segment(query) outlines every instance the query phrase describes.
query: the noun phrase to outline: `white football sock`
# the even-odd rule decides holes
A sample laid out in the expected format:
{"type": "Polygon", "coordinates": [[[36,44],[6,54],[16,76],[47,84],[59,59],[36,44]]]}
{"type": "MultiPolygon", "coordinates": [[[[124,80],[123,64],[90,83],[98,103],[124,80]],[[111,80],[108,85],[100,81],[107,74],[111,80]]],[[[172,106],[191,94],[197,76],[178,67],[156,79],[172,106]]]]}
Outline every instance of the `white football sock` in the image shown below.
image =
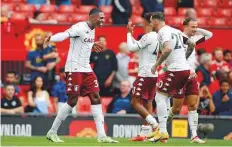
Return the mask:
{"type": "Polygon", "coordinates": [[[167,112],[167,106],[166,102],[168,98],[169,97],[157,92],[155,97],[157,108],[157,112],[159,123],[160,132],[164,133],[167,132],[167,117],[168,113],[167,112]]]}
{"type": "Polygon", "coordinates": [[[146,120],[148,124],[152,125],[153,128],[157,128],[158,126],[158,124],[155,118],[150,114],[144,119],[146,120]]]}
{"type": "Polygon", "coordinates": [[[171,108],[170,103],[170,98],[167,98],[166,101],[167,109],[167,113],[168,115],[171,108]]]}
{"type": "Polygon", "coordinates": [[[191,132],[191,136],[192,135],[191,137],[194,137],[197,136],[197,132],[198,120],[198,114],[196,110],[192,111],[189,111],[188,114],[188,119],[191,132]]]}
{"type": "Polygon", "coordinates": [[[95,122],[98,135],[98,137],[104,137],[106,136],[104,126],[104,118],[102,110],[102,105],[100,104],[96,104],[98,105],[91,105],[91,111],[95,122]]]}
{"type": "Polygon", "coordinates": [[[61,124],[66,118],[69,114],[72,109],[72,107],[66,103],[64,104],[63,105],[58,112],[57,116],[56,117],[50,130],[50,132],[57,134],[57,130],[58,130],[61,124]]]}

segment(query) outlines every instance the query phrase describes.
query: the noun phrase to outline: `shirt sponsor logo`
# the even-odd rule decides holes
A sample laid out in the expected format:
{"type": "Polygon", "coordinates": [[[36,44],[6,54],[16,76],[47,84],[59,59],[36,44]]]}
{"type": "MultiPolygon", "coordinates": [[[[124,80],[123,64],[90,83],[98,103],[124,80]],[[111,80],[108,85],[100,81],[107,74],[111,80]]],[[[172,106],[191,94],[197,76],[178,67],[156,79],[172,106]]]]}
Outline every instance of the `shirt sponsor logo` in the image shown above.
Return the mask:
{"type": "Polygon", "coordinates": [[[94,42],[94,38],[86,38],[85,37],[84,42],[90,43],[93,43],[94,42]]]}

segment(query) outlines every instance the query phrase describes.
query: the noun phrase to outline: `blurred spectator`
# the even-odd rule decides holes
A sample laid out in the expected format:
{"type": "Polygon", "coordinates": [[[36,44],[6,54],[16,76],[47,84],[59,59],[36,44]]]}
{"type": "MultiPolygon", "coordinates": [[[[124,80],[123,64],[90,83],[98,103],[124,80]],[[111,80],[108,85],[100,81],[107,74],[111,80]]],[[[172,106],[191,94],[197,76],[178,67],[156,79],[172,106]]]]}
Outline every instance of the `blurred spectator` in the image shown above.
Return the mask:
{"type": "Polygon", "coordinates": [[[5,86],[5,89],[4,96],[1,100],[1,105],[0,112],[6,114],[12,114],[23,113],[23,108],[21,103],[17,96],[15,96],[15,90],[14,85],[11,85],[9,84],[5,86]]]}
{"type": "Polygon", "coordinates": [[[71,0],[55,0],[57,6],[64,5],[71,5],[71,0]]]}
{"type": "Polygon", "coordinates": [[[220,81],[221,81],[227,78],[227,73],[226,72],[222,70],[218,70],[215,75],[214,78],[214,79],[209,86],[209,89],[210,93],[215,93],[220,87],[220,81]]]}
{"type": "Polygon", "coordinates": [[[142,4],[144,10],[143,13],[142,17],[143,16],[144,16],[145,13],[151,12],[155,12],[157,11],[162,12],[164,11],[163,0],[141,0],[141,4],[142,4]]]}
{"type": "Polygon", "coordinates": [[[195,10],[196,9],[191,8],[187,10],[185,14],[185,17],[188,18],[188,17],[196,19],[197,18],[197,14],[195,10]]]}
{"type": "Polygon", "coordinates": [[[215,110],[215,114],[220,115],[232,115],[232,89],[230,89],[230,86],[228,81],[226,80],[222,80],[220,83],[220,90],[219,90],[213,94],[213,101],[215,105],[216,109],[215,110]]]}
{"type": "Polygon", "coordinates": [[[98,0],[98,6],[104,6],[111,5],[112,1],[113,0],[98,0]]]}
{"type": "Polygon", "coordinates": [[[113,95],[112,82],[114,78],[118,67],[117,62],[117,60],[115,54],[112,50],[109,49],[108,50],[106,44],[107,46],[106,38],[105,36],[101,36],[98,38],[100,43],[102,43],[103,49],[101,53],[93,52],[91,53],[90,62],[93,63],[93,70],[95,73],[98,79],[100,90],[100,95],[103,96],[111,96],[113,95]]]}
{"type": "Polygon", "coordinates": [[[132,13],[132,7],[129,0],[113,0],[113,5],[112,16],[113,24],[128,24],[128,21],[132,13]]]}
{"type": "Polygon", "coordinates": [[[128,71],[128,66],[130,59],[131,58],[127,55],[129,54],[127,43],[123,42],[121,44],[120,42],[119,48],[119,52],[116,56],[118,63],[118,71],[116,73],[115,79],[113,83],[113,85],[115,89],[115,93],[119,93],[120,91],[120,85],[121,81],[126,80],[128,80],[129,76],[128,71]]]}
{"type": "Polygon", "coordinates": [[[232,70],[232,54],[231,50],[227,49],[225,51],[224,49],[223,56],[224,56],[224,60],[229,64],[230,70],[232,70]]]}
{"type": "Polygon", "coordinates": [[[34,14],[34,18],[29,18],[29,22],[35,24],[56,24],[59,22],[57,20],[52,18],[51,16],[47,16],[47,14],[45,13],[35,12],[34,14]]]}
{"type": "Polygon", "coordinates": [[[131,98],[130,92],[131,90],[129,81],[122,81],[120,85],[120,88],[121,94],[116,96],[113,98],[112,107],[112,113],[123,114],[129,113],[132,109],[131,102],[130,104],[131,98]]]}
{"type": "Polygon", "coordinates": [[[139,61],[138,57],[139,59],[139,52],[134,52],[132,55],[131,59],[130,60],[129,65],[128,69],[129,67],[128,73],[129,71],[129,80],[132,86],[138,74],[139,61]]]}
{"type": "Polygon", "coordinates": [[[206,85],[202,85],[200,88],[199,96],[200,98],[199,102],[198,113],[201,115],[210,115],[215,111],[215,107],[214,102],[213,102],[211,93],[209,91],[208,87],[206,85]]]}
{"type": "Polygon", "coordinates": [[[27,56],[26,63],[26,68],[30,69],[31,71],[31,81],[32,81],[36,78],[34,77],[40,76],[44,79],[46,79],[46,75],[47,71],[46,63],[43,58],[43,53],[44,51],[43,46],[43,42],[44,40],[42,35],[40,34],[36,34],[35,37],[36,46],[36,50],[32,51],[29,52],[27,56]]]}
{"type": "Polygon", "coordinates": [[[223,70],[227,72],[229,71],[229,67],[228,63],[223,60],[223,52],[222,48],[215,48],[213,52],[214,59],[212,63],[211,68],[212,74],[215,74],[217,70],[223,70]]]}
{"type": "Polygon", "coordinates": [[[197,69],[196,71],[198,78],[198,80],[200,84],[204,84],[208,86],[211,82],[211,78],[210,67],[212,62],[211,55],[212,54],[207,53],[203,53],[200,57],[200,65],[197,69]]]}
{"type": "Polygon", "coordinates": [[[63,105],[63,104],[67,102],[68,97],[66,91],[65,75],[64,68],[63,68],[61,69],[60,70],[60,74],[56,76],[56,78],[57,82],[53,85],[52,90],[52,96],[54,97],[55,105],[55,109],[57,113],[58,111],[63,105]]]}
{"type": "Polygon", "coordinates": [[[81,4],[84,5],[96,5],[96,0],[81,0],[81,4]]]}
{"type": "Polygon", "coordinates": [[[189,8],[193,8],[194,6],[194,0],[178,0],[177,3],[177,7],[179,8],[180,7],[184,7],[184,8],[188,7],[189,8]]]}
{"type": "Polygon", "coordinates": [[[39,113],[48,114],[48,111],[51,106],[51,105],[48,92],[44,89],[43,80],[41,76],[38,76],[33,80],[30,91],[28,93],[28,105],[29,105],[25,111],[26,112],[30,112],[30,111],[34,113],[39,113]]]}
{"type": "MultiPolygon", "coordinates": [[[[52,84],[55,82],[56,68],[55,68],[58,63],[60,60],[59,53],[57,51],[56,45],[54,43],[50,43],[49,45],[48,43],[48,46],[44,48],[43,58],[46,62],[46,64],[48,71],[47,71],[49,83],[53,83],[52,84]]],[[[50,32],[46,32],[46,37],[51,36],[52,36],[52,33],[50,32]]]]}
{"type": "Polygon", "coordinates": [[[50,0],[27,0],[28,5],[29,4],[32,4],[36,6],[37,9],[39,9],[40,5],[48,4],[49,5],[50,4],[50,0]]]}
{"type": "Polygon", "coordinates": [[[1,23],[7,22],[10,17],[11,13],[12,13],[7,6],[1,6],[1,23]]]}
{"type": "Polygon", "coordinates": [[[231,89],[232,87],[232,71],[231,71],[227,73],[229,74],[228,75],[227,78],[230,84],[231,89]]]}
{"type": "Polygon", "coordinates": [[[21,91],[19,85],[18,87],[18,83],[16,73],[15,71],[8,71],[6,75],[5,82],[5,83],[1,85],[4,87],[8,84],[10,84],[14,85],[15,90],[15,94],[18,95],[20,92],[21,91]]]}

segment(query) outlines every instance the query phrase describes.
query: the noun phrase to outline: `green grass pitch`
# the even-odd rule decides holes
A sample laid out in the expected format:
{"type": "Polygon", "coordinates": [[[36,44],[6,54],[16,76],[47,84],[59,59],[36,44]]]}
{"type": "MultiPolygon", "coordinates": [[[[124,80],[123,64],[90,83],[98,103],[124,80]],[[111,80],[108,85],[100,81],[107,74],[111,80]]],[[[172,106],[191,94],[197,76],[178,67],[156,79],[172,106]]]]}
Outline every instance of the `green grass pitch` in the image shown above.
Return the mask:
{"type": "Polygon", "coordinates": [[[65,137],[60,137],[66,142],[62,143],[55,143],[48,141],[45,137],[39,136],[41,137],[8,137],[2,136],[1,139],[1,145],[4,146],[232,146],[232,141],[219,140],[215,139],[208,139],[206,144],[193,144],[189,143],[190,139],[174,139],[172,138],[168,140],[168,143],[163,143],[157,142],[159,143],[143,142],[133,142],[127,140],[129,139],[116,139],[121,142],[120,143],[114,144],[105,144],[97,143],[96,139],[94,138],[85,138],[65,137]]]}

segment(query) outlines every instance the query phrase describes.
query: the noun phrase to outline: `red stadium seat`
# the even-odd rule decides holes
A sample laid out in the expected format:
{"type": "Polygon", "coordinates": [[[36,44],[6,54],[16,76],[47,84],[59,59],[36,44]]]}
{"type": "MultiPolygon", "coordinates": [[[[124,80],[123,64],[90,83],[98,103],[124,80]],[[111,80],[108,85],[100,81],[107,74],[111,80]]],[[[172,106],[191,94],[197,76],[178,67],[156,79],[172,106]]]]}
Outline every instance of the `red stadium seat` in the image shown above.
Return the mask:
{"type": "Polygon", "coordinates": [[[100,6],[99,8],[103,11],[105,15],[111,15],[112,10],[112,6],[100,6]]]}
{"type": "Polygon", "coordinates": [[[1,8],[6,7],[10,10],[13,10],[14,9],[16,4],[12,3],[1,3],[1,8]]]}
{"type": "Polygon", "coordinates": [[[1,2],[12,3],[26,3],[27,0],[1,0],[1,2]]]}
{"type": "Polygon", "coordinates": [[[74,5],[60,5],[59,10],[59,12],[64,13],[75,13],[77,11],[77,7],[74,5]]]}
{"type": "Polygon", "coordinates": [[[50,13],[51,12],[56,12],[57,8],[56,9],[56,5],[41,5],[40,8],[40,12],[50,13]]]}
{"type": "Polygon", "coordinates": [[[36,9],[35,5],[27,4],[21,4],[15,7],[15,11],[22,12],[35,12],[36,10],[36,9]]]}
{"type": "Polygon", "coordinates": [[[72,15],[67,14],[63,13],[65,14],[58,13],[54,13],[56,14],[52,14],[52,18],[58,21],[58,23],[66,23],[71,22],[72,17],[70,16],[72,15]]]}
{"type": "Polygon", "coordinates": [[[77,107],[77,112],[82,113],[90,113],[91,111],[91,106],[90,108],[91,104],[91,103],[88,97],[80,97],[78,98],[77,107]]]}
{"type": "Polygon", "coordinates": [[[23,21],[29,19],[27,18],[32,18],[33,17],[33,13],[23,12],[18,12],[16,13],[17,12],[13,13],[10,19],[12,21],[23,21]]]}
{"type": "Polygon", "coordinates": [[[179,26],[182,25],[183,21],[184,21],[184,17],[166,17],[166,23],[169,25],[179,26]]]}
{"type": "Polygon", "coordinates": [[[168,16],[175,16],[176,14],[176,10],[172,7],[165,7],[164,10],[165,15],[168,16]]]}
{"type": "Polygon", "coordinates": [[[232,1],[230,0],[218,0],[217,3],[218,6],[224,8],[232,8],[232,1]]]}
{"type": "Polygon", "coordinates": [[[86,21],[88,19],[88,15],[72,14],[72,22],[75,23],[82,21],[86,21]]]}
{"type": "Polygon", "coordinates": [[[23,92],[27,93],[30,89],[30,85],[19,85],[20,90],[23,92]]]}
{"type": "Polygon", "coordinates": [[[134,24],[142,24],[143,22],[143,18],[140,16],[132,15],[130,19],[130,21],[134,24]]]}
{"type": "Polygon", "coordinates": [[[198,8],[197,11],[197,13],[199,17],[211,16],[214,14],[212,13],[216,11],[212,8],[198,8]]]}
{"type": "Polygon", "coordinates": [[[212,18],[210,22],[210,26],[213,27],[224,27],[229,25],[229,22],[227,18],[212,18]]]}
{"type": "Polygon", "coordinates": [[[186,13],[189,8],[178,8],[178,15],[181,16],[185,16],[186,13]]]}
{"type": "Polygon", "coordinates": [[[88,14],[91,9],[97,7],[94,5],[81,5],[77,10],[78,13],[83,14],[88,14]]]}
{"type": "Polygon", "coordinates": [[[194,0],[194,6],[195,8],[204,7],[208,8],[209,7],[217,7],[217,0],[194,0]]]}
{"type": "Polygon", "coordinates": [[[207,26],[208,24],[209,18],[204,17],[201,17],[197,18],[198,25],[201,26],[207,26]]]}
{"type": "Polygon", "coordinates": [[[177,6],[177,0],[164,0],[164,7],[171,7],[176,8],[177,6]]]}
{"type": "Polygon", "coordinates": [[[226,9],[221,8],[217,9],[217,16],[222,17],[231,17],[232,15],[232,9],[226,9]]]}
{"type": "Polygon", "coordinates": [[[78,8],[79,8],[81,4],[81,0],[71,0],[72,5],[74,5],[78,8]]]}
{"type": "Polygon", "coordinates": [[[132,9],[132,15],[134,15],[141,16],[143,12],[143,8],[140,6],[135,6],[137,7],[133,6],[132,9]]]}

